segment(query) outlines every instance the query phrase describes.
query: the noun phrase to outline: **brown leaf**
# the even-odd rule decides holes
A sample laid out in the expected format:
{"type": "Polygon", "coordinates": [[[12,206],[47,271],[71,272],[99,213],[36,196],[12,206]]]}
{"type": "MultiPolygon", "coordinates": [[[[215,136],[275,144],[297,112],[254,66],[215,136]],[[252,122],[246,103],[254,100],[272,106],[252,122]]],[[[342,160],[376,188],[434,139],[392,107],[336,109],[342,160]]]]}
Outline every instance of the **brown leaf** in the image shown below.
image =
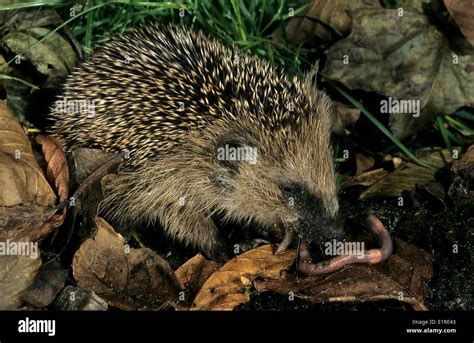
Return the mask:
{"type": "Polygon", "coordinates": [[[54,309],[58,311],[104,311],[108,310],[108,306],[107,302],[91,291],[87,291],[78,287],[70,286],[65,286],[62,290],[57,297],[53,303],[54,309]]]}
{"type": "Polygon", "coordinates": [[[333,103],[335,110],[335,117],[333,121],[333,129],[332,127],[333,132],[339,135],[343,135],[346,127],[351,127],[356,123],[360,116],[360,110],[355,108],[350,107],[342,103],[334,101],[333,103]]]}
{"type": "Polygon", "coordinates": [[[447,166],[452,160],[451,153],[446,149],[431,152],[419,158],[424,162],[435,169],[432,169],[419,165],[413,162],[407,162],[395,170],[371,185],[370,187],[360,194],[360,199],[367,199],[382,196],[401,196],[404,191],[412,191],[416,185],[422,185],[430,182],[434,180],[437,171],[447,166]]]}
{"type": "Polygon", "coordinates": [[[161,302],[169,300],[176,300],[179,288],[179,284],[167,261],[148,248],[138,249],[132,249],[127,246],[123,237],[115,232],[109,224],[101,218],[96,218],[97,230],[94,238],[86,240],[75,254],[73,262],[73,270],[74,276],[80,286],[88,290],[94,291],[111,305],[126,310],[135,310],[141,308],[157,308],[161,302]]]}
{"type": "Polygon", "coordinates": [[[390,127],[396,136],[403,139],[410,136],[427,123],[436,115],[450,114],[462,106],[474,106],[474,56],[457,54],[450,47],[449,41],[429,20],[426,15],[410,11],[407,7],[401,17],[396,10],[372,8],[353,10],[353,28],[350,35],[331,46],[327,52],[326,63],[323,74],[329,78],[340,82],[350,89],[359,89],[384,95],[389,98],[380,103],[380,112],[389,113],[390,127]]]}
{"type": "Polygon", "coordinates": [[[344,180],[342,187],[345,188],[358,185],[361,186],[370,186],[387,176],[390,172],[382,168],[377,168],[379,169],[372,170],[353,177],[349,177],[344,180]]]}
{"type": "Polygon", "coordinates": [[[281,273],[293,263],[295,256],[295,251],[288,251],[279,255],[274,255],[274,250],[272,245],[265,245],[244,253],[227,262],[221,269],[213,273],[202,286],[194,301],[194,305],[193,310],[231,310],[237,306],[248,301],[250,298],[246,292],[246,288],[251,285],[253,280],[258,277],[275,278],[280,278],[281,273]]]}
{"type": "Polygon", "coordinates": [[[209,261],[204,258],[201,254],[197,254],[197,255],[187,261],[176,270],[175,274],[180,284],[182,289],[188,289],[194,294],[196,290],[200,289],[201,287],[211,274],[220,268],[220,264],[214,261],[209,261]]]}
{"type": "Polygon", "coordinates": [[[461,159],[454,161],[451,171],[453,182],[450,187],[448,193],[456,205],[460,207],[470,206],[474,205],[474,145],[471,145],[464,154],[461,159]]]}
{"type": "Polygon", "coordinates": [[[0,206],[10,206],[22,203],[35,202],[42,205],[47,205],[54,204],[55,198],[54,193],[48,185],[36,160],[30,143],[21,125],[12,117],[8,108],[2,100],[0,103],[0,129],[2,133],[0,136],[0,179],[2,183],[0,190],[0,206]]]}
{"type": "MultiPolygon", "coordinates": [[[[351,10],[363,7],[380,7],[379,2],[375,0],[311,0],[308,4],[305,10],[296,17],[290,20],[286,27],[286,35],[291,46],[295,46],[307,40],[318,38],[324,41],[329,42],[333,40],[334,36],[327,27],[328,25],[342,35],[349,33],[351,29],[351,19],[348,13],[351,10]]],[[[278,30],[276,36],[277,42],[282,40],[278,30]]]]}
{"type": "MultiPolygon", "coordinates": [[[[33,281],[37,272],[41,265],[41,259],[38,251],[37,257],[32,254],[32,253],[28,256],[2,252],[0,259],[0,310],[10,310],[19,308],[22,304],[25,291],[33,281]]],[[[4,244],[14,244],[17,242],[0,242],[0,249],[3,249],[4,244]]]]}
{"type": "Polygon", "coordinates": [[[41,308],[50,305],[59,292],[64,286],[68,272],[68,270],[62,268],[58,262],[53,260],[53,263],[44,264],[39,270],[33,282],[25,293],[24,300],[37,308],[41,308]]]}
{"type": "Polygon", "coordinates": [[[474,46],[474,2],[469,0],[444,0],[444,3],[450,14],[460,29],[463,34],[470,43],[474,46]]]}
{"type": "Polygon", "coordinates": [[[0,242],[8,240],[20,242],[21,241],[29,241],[34,242],[39,240],[47,235],[62,224],[63,220],[62,216],[56,214],[56,210],[33,204],[28,205],[19,205],[7,207],[5,206],[0,206],[0,242]]]}
{"type": "Polygon", "coordinates": [[[27,240],[31,241],[40,239],[52,231],[62,223],[62,219],[54,217],[54,210],[49,209],[56,203],[56,197],[37,162],[29,141],[22,128],[11,115],[4,102],[0,102],[0,129],[1,133],[0,140],[0,240],[8,239],[22,241],[27,240]]]}
{"type": "Polygon", "coordinates": [[[374,166],[375,162],[375,161],[374,157],[365,155],[360,153],[356,153],[355,159],[356,161],[356,175],[359,175],[369,170],[374,166]]]}
{"type": "Polygon", "coordinates": [[[254,281],[254,285],[258,292],[271,291],[287,295],[291,292],[296,297],[316,303],[340,301],[351,302],[373,301],[393,299],[405,302],[413,306],[415,310],[427,310],[423,303],[427,285],[432,276],[431,256],[426,252],[395,238],[396,252],[388,260],[374,266],[362,265],[350,265],[334,273],[326,275],[304,277],[297,281],[293,275],[287,275],[284,280],[266,279],[254,281]]]}
{"type": "Polygon", "coordinates": [[[63,149],[63,145],[59,139],[49,136],[40,135],[35,138],[36,142],[41,145],[43,154],[47,163],[46,170],[46,176],[51,185],[55,185],[58,195],[60,204],[68,198],[69,175],[66,157],[63,149]]]}

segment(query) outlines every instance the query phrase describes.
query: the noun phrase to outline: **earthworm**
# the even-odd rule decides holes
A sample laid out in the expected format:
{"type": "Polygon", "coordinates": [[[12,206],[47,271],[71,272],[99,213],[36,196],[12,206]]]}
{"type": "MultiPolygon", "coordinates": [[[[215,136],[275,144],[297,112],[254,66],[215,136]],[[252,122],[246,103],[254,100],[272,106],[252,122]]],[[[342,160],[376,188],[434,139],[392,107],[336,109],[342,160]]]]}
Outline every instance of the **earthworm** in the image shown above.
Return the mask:
{"type": "Polygon", "coordinates": [[[374,215],[370,214],[367,219],[367,225],[370,232],[380,246],[380,249],[372,249],[361,255],[343,255],[335,257],[327,261],[316,263],[316,264],[309,262],[310,258],[310,254],[308,248],[307,243],[302,242],[300,246],[300,260],[298,270],[309,275],[318,275],[330,273],[339,269],[346,265],[360,263],[376,264],[390,257],[393,251],[393,244],[389,233],[381,221],[374,215]]]}

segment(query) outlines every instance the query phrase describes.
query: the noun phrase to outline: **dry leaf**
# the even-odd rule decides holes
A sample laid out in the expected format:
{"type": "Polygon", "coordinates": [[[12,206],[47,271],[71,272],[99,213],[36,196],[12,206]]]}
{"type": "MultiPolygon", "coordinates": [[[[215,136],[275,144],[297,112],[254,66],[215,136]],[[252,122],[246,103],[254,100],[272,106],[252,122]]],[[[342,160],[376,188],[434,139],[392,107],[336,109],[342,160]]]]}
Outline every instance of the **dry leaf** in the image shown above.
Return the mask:
{"type": "Polygon", "coordinates": [[[231,310],[237,306],[248,301],[251,297],[246,293],[246,289],[252,282],[256,277],[274,278],[278,279],[283,271],[289,267],[294,261],[295,255],[295,251],[288,251],[279,255],[274,255],[274,250],[272,245],[266,245],[241,254],[228,262],[219,270],[213,273],[204,284],[194,300],[193,310],[231,310]]]}
{"type": "Polygon", "coordinates": [[[461,159],[454,161],[451,171],[453,182],[450,187],[448,193],[451,198],[454,202],[456,206],[462,207],[467,206],[474,206],[474,146],[472,144],[464,154],[461,159]]]}
{"type": "MultiPolygon", "coordinates": [[[[343,35],[349,33],[351,29],[351,19],[349,13],[350,11],[358,8],[373,7],[380,7],[379,2],[375,0],[311,0],[308,4],[305,10],[296,17],[290,20],[286,27],[286,34],[290,46],[295,46],[307,40],[318,38],[324,41],[329,42],[335,38],[331,31],[332,29],[343,35]],[[326,27],[329,26],[331,30],[326,27]]],[[[281,41],[281,36],[278,30],[275,36],[277,42],[281,41]]]]}
{"type": "Polygon", "coordinates": [[[46,175],[49,182],[54,185],[58,195],[60,203],[64,202],[68,197],[69,176],[67,160],[64,152],[62,143],[57,138],[49,136],[40,135],[35,138],[36,142],[41,145],[43,154],[46,161],[46,175]]]}
{"type": "Polygon", "coordinates": [[[426,124],[433,116],[451,113],[461,107],[474,105],[474,55],[458,55],[450,49],[449,42],[423,14],[412,12],[406,9],[400,18],[397,10],[381,9],[360,9],[353,12],[353,29],[348,37],[334,44],[327,52],[327,63],[323,72],[328,78],[341,82],[350,89],[357,89],[382,94],[394,100],[415,101],[408,103],[413,105],[412,113],[395,112],[391,105],[388,109],[390,114],[390,126],[395,135],[400,138],[407,138],[426,124]],[[419,113],[415,110],[418,103],[420,109],[419,113]]]}
{"type": "Polygon", "coordinates": [[[435,179],[435,175],[438,170],[447,166],[452,160],[451,153],[447,149],[431,152],[419,158],[420,160],[433,167],[435,169],[430,169],[412,162],[407,162],[395,170],[371,185],[370,187],[360,194],[359,199],[367,199],[382,196],[392,197],[401,196],[404,191],[412,191],[416,185],[421,185],[429,183],[435,179]]]}
{"type": "Polygon", "coordinates": [[[356,123],[360,116],[360,110],[355,108],[350,107],[340,102],[334,101],[335,116],[334,117],[332,131],[337,134],[342,135],[346,127],[351,127],[356,123]]]}
{"type": "Polygon", "coordinates": [[[63,219],[60,215],[55,216],[55,210],[50,209],[56,202],[56,197],[35,158],[29,141],[22,128],[11,115],[4,102],[0,102],[0,129],[2,133],[0,137],[0,240],[35,241],[47,235],[61,224],[63,219]]]}
{"type": "Polygon", "coordinates": [[[30,253],[30,256],[18,255],[10,255],[8,254],[0,256],[0,310],[10,310],[19,308],[23,302],[23,297],[26,289],[30,286],[34,279],[37,272],[41,265],[41,259],[38,251],[37,257],[30,253]]]}
{"type": "Polygon", "coordinates": [[[356,175],[359,175],[369,170],[375,165],[375,161],[374,157],[365,155],[360,153],[356,153],[355,159],[356,163],[356,175]]]}
{"type": "Polygon", "coordinates": [[[80,286],[88,290],[93,291],[106,300],[110,305],[126,310],[134,310],[142,308],[156,308],[164,301],[177,299],[179,284],[167,261],[148,248],[138,249],[132,249],[127,246],[123,237],[114,231],[112,227],[101,218],[96,218],[97,230],[94,238],[86,240],[75,254],[73,262],[73,270],[74,276],[80,286]]]}
{"type": "Polygon", "coordinates": [[[192,258],[178,268],[175,272],[176,277],[180,284],[182,289],[189,289],[194,295],[194,291],[200,289],[201,287],[211,274],[220,268],[220,264],[214,261],[209,261],[205,259],[203,255],[198,254],[192,258]]]}
{"type": "Polygon", "coordinates": [[[0,178],[1,182],[0,193],[0,206],[12,206],[17,204],[34,202],[41,205],[51,205],[55,203],[55,195],[45,178],[39,166],[36,161],[31,145],[22,127],[11,115],[8,108],[4,102],[0,102],[0,129],[2,133],[0,136],[0,178]]]}
{"type": "Polygon", "coordinates": [[[342,188],[345,188],[358,185],[359,186],[370,186],[387,176],[390,172],[382,168],[377,168],[379,169],[372,170],[353,177],[345,178],[343,183],[342,188]]]}
{"type": "Polygon", "coordinates": [[[470,0],[444,0],[444,3],[450,14],[460,29],[463,34],[470,43],[474,46],[474,2],[470,0]]]}
{"type": "Polygon", "coordinates": [[[20,55],[31,63],[39,73],[49,77],[54,77],[60,75],[68,75],[73,69],[76,64],[77,58],[74,50],[66,39],[56,32],[52,33],[50,29],[42,27],[30,27],[22,31],[8,30],[1,40],[1,45],[6,49],[17,55],[20,55]],[[38,44],[39,40],[49,33],[49,38],[38,44]]]}
{"type": "Polygon", "coordinates": [[[68,270],[62,268],[59,262],[53,260],[53,262],[45,264],[40,268],[33,282],[24,294],[23,300],[37,308],[41,308],[50,305],[56,296],[63,288],[68,274],[68,270]]]}
{"type": "Polygon", "coordinates": [[[104,311],[108,310],[108,305],[106,301],[105,301],[96,294],[77,287],[71,286],[65,286],[62,290],[53,303],[54,309],[58,311],[104,311]]]}
{"type": "Polygon", "coordinates": [[[387,300],[391,299],[406,302],[413,306],[415,310],[427,310],[423,303],[427,285],[432,276],[431,256],[426,252],[395,238],[396,253],[387,260],[379,264],[371,266],[365,265],[350,265],[334,273],[326,275],[304,277],[296,281],[293,275],[289,275],[283,280],[266,279],[254,281],[254,286],[258,292],[271,291],[287,295],[291,292],[296,297],[316,303],[323,302],[346,301],[346,302],[387,300]]]}
{"type": "Polygon", "coordinates": [[[35,242],[46,236],[57,228],[63,223],[63,219],[61,215],[57,215],[55,209],[49,209],[42,206],[32,205],[18,205],[14,206],[0,206],[0,242],[8,240],[20,242],[21,241],[28,241],[35,242]]]}

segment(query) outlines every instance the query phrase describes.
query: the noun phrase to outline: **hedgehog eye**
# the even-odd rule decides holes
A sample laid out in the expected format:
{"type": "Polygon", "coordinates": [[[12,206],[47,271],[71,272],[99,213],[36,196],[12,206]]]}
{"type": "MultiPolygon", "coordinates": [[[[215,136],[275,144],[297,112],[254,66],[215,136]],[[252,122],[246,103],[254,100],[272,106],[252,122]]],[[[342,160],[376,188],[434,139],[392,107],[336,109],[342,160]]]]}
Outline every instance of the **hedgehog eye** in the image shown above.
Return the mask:
{"type": "Polygon", "coordinates": [[[240,161],[248,161],[252,163],[256,156],[256,148],[254,148],[247,142],[241,137],[227,137],[216,145],[216,157],[217,163],[227,168],[236,172],[240,161]]]}

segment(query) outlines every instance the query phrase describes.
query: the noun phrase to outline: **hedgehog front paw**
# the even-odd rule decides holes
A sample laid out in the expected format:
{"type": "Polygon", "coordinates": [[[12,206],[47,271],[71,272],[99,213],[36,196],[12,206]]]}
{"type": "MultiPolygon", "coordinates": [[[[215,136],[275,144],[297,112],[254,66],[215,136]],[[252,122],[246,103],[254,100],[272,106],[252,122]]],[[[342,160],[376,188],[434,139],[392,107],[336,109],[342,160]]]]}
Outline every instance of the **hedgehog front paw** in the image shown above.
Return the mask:
{"type": "Polygon", "coordinates": [[[294,237],[294,233],[292,229],[288,227],[286,227],[284,233],[284,237],[282,241],[275,252],[275,254],[279,254],[283,253],[288,249],[290,245],[293,241],[294,237]]]}

